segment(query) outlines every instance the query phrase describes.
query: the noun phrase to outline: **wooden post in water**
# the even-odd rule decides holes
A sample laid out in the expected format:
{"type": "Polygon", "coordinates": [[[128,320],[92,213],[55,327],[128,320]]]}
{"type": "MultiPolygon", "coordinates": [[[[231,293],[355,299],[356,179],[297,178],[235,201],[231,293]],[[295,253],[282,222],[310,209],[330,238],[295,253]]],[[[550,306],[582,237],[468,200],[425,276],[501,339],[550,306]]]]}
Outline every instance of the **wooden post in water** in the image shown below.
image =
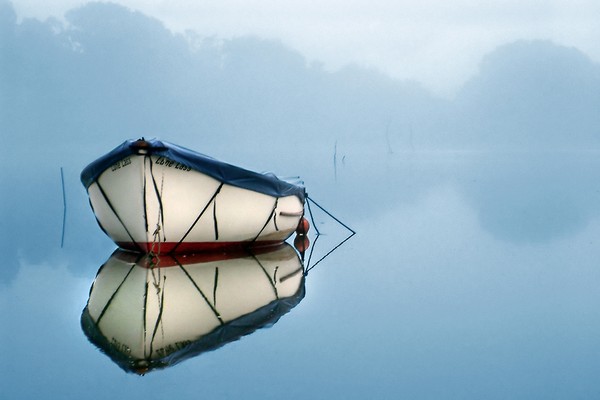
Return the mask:
{"type": "Polygon", "coordinates": [[[65,229],[66,219],[66,212],[67,206],[66,199],[65,186],[63,169],[62,167],[60,168],[61,176],[62,193],[63,197],[63,216],[62,227],[61,244],[61,248],[63,248],[64,244],[65,229]]]}

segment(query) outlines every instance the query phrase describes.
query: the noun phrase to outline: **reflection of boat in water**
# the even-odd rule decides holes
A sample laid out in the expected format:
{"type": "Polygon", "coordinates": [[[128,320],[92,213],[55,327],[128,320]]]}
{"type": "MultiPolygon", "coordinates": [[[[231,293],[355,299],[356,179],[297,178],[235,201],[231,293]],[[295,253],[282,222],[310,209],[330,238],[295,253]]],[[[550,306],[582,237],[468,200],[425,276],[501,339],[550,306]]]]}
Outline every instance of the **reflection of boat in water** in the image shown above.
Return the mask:
{"type": "Polygon", "coordinates": [[[293,233],[304,213],[305,190],[302,185],[285,182],[270,174],[260,174],[230,165],[166,142],[139,139],[127,141],[85,168],[80,176],[87,189],[92,207],[100,226],[118,246],[135,251],[160,253],[183,252],[281,243],[293,233]]]}
{"type": "Polygon", "coordinates": [[[100,269],[91,289],[88,303],[82,314],[82,328],[90,340],[125,370],[143,373],[152,369],[163,368],[231,342],[260,328],[271,325],[299,303],[304,296],[304,283],[303,266],[293,248],[287,244],[235,253],[156,256],[144,255],[117,250],[100,269]]]}

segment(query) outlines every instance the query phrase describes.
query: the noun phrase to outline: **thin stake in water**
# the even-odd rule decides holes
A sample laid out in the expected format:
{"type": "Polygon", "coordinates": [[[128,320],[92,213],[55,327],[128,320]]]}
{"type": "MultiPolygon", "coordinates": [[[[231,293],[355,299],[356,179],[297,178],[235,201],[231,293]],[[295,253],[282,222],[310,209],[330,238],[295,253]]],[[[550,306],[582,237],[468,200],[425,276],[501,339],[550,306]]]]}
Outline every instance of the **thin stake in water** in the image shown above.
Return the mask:
{"type": "Polygon", "coordinates": [[[61,176],[62,191],[63,201],[63,215],[62,228],[61,243],[61,247],[62,249],[64,245],[65,229],[66,221],[67,205],[66,200],[65,185],[63,169],[62,167],[60,168],[61,176]]]}

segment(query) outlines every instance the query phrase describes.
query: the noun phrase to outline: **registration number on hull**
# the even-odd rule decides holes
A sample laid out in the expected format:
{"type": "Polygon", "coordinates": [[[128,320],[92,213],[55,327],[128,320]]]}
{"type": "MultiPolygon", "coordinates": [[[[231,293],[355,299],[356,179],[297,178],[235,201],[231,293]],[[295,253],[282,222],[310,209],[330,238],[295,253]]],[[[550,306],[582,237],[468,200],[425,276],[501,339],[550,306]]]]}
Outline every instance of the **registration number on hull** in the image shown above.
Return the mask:
{"type": "Polygon", "coordinates": [[[127,166],[131,164],[131,160],[130,157],[128,157],[126,158],[121,160],[117,162],[111,166],[111,171],[115,171],[119,169],[127,166]]]}

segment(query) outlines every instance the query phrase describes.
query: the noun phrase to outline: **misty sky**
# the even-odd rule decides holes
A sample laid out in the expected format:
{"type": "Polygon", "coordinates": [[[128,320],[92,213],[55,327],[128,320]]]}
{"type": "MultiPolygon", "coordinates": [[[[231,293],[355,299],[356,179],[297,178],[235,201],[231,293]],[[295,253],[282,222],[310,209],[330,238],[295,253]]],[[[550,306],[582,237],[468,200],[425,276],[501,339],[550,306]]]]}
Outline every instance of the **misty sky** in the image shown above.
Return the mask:
{"type": "MultiPolygon", "coordinates": [[[[228,38],[250,35],[280,40],[286,45],[302,53],[309,61],[322,62],[327,70],[335,70],[350,63],[379,70],[395,78],[417,80],[439,95],[452,96],[476,71],[481,58],[498,46],[518,40],[548,40],[567,47],[575,47],[596,61],[600,60],[600,45],[596,39],[600,33],[600,3],[592,0],[553,0],[541,2],[534,0],[497,0],[483,3],[471,0],[448,1],[440,0],[401,1],[327,0],[312,1],[238,0],[210,1],[119,0],[114,2],[158,19],[171,29],[178,32],[190,29],[201,35],[228,38]]],[[[88,1],[82,0],[17,0],[12,3],[19,18],[32,17],[43,20],[51,16],[62,20],[65,12],[88,1]]]]}
{"type": "MultiPolygon", "coordinates": [[[[536,243],[553,240],[580,230],[597,211],[596,175],[583,156],[577,163],[565,164],[560,155],[565,151],[588,151],[600,148],[600,113],[600,66],[588,52],[550,40],[526,40],[522,37],[490,49],[476,64],[476,72],[460,85],[452,99],[444,99],[416,84],[360,67],[345,67],[333,72],[312,63],[304,53],[279,41],[248,35],[227,39],[204,36],[205,32],[172,33],[161,20],[116,4],[93,3],[67,11],[64,21],[17,18],[24,3],[0,1],[0,125],[5,143],[13,149],[0,163],[8,173],[0,176],[2,183],[13,188],[10,196],[0,197],[0,225],[20,226],[18,232],[3,240],[6,251],[18,253],[19,247],[35,242],[38,253],[46,255],[60,229],[62,203],[57,178],[64,167],[69,195],[78,198],[70,203],[70,244],[87,240],[86,235],[74,233],[98,230],[77,177],[84,166],[128,138],[157,137],[253,170],[272,171],[283,177],[301,175],[311,192],[330,197],[340,213],[360,218],[387,210],[399,201],[413,201],[441,182],[452,180],[478,213],[482,226],[501,239],[536,243]],[[559,152],[558,159],[542,156],[494,164],[476,157],[460,167],[426,168],[426,173],[412,174],[404,163],[414,163],[415,153],[430,151],[436,153],[481,151],[489,153],[508,151],[559,152]],[[39,218],[37,214],[13,212],[26,206],[48,213],[54,221],[33,231],[29,229],[39,218]],[[360,181],[361,191],[353,185],[337,187],[336,183],[360,181]],[[378,195],[391,184],[397,189],[378,195]],[[336,151],[338,164],[331,163],[336,151]],[[25,167],[20,160],[31,160],[25,167]]],[[[439,75],[451,81],[450,72],[439,75]]]]}
{"type": "MultiPolygon", "coordinates": [[[[478,8],[473,1],[271,1],[127,1],[85,4],[78,0],[0,0],[0,134],[5,150],[0,158],[0,245],[3,262],[0,277],[0,304],[10,304],[0,314],[0,392],[7,398],[204,398],[287,399],[375,398],[546,399],[600,398],[600,267],[600,112],[599,1],[495,1],[478,8]],[[159,138],[255,171],[271,171],[281,177],[302,177],[310,197],[358,232],[308,275],[306,299],[274,326],[158,374],[142,378],[125,374],[84,337],[79,320],[95,275],[116,246],[98,227],[79,176],[84,167],[125,140],[144,136],[159,138]]],[[[322,256],[347,233],[317,211],[312,225],[325,234],[310,248],[322,256]]]]}

